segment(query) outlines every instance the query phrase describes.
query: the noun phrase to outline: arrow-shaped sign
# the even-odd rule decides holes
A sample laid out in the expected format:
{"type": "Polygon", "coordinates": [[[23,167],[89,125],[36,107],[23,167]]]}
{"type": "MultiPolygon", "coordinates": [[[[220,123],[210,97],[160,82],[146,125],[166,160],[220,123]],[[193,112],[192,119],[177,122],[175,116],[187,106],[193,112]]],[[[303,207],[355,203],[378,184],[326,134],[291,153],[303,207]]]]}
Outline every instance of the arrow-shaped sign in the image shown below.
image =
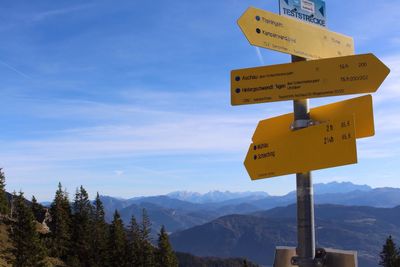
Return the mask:
{"type": "MultiPolygon", "coordinates": [[[[355,138],[363,138],[375,135],[373,114],[372,95],[366,95],[364,96],[358,97],[310,109],[310,118],[314,124],[326,122],[330,120],[337,120],[344,117],[354,115],[355,121],[355,138]]],[[[293,112],[260,121],[257,126],[252,138],[252,142],[261,142],[273,138],[286,135],[292,131],[291,128],[294,118],[293,112]]]]}
{"type": "Polygon", "coordinates": [[[253,45],[286,53],[310,59],[316,59],[350,55],[354,54],[354,47],[353,38],[329,31],[323,28],[307,23],[295,20],[266,11],[250,7],[245,12],[238,21],[239,26],[250,43],[253,45]]]}
{"type": "Polygon", "coordinates": [[[267,178],[295,173],[300,173],[320,169],[356,163],[357,158],[354,120],[352,116],[348,116],[339,120],[331,121],[322,124],[291,132],[251,144],[248,151],[244,164],[251,178],[256,179],[267,178]]]}
{"type": "Polygon", "coordinates": [[[279,101],[321,97],[375,92],[390,72],[389,68],[372,54],[357,55],[316,60],[253,68],[234,70],[231,73],[231,105],[237,105],[250,104],[279,101]]]}

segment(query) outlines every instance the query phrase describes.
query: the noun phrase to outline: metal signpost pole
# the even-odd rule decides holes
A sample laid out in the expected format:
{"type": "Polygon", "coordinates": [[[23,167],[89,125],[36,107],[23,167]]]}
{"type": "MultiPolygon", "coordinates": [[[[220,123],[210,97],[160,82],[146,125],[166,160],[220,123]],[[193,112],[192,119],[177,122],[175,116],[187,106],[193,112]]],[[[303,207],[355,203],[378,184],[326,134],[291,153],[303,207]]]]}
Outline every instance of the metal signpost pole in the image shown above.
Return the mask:
{"type": "Polygon", "coordinates": [[[314,218],[313,193],[313,188],[312,181],[311,172],[304,173],[300,173],[296,174],[297,190],[297,217],[298,243],[297,252],[299,259],[299,267],[314,267],[315,249],[315,241],[314,218]]]}
{"type": "MultiPolygon", "coordinates": [[[[301,267],[314,267],[315,249],[315,239],[314,216],[313,188],[312,181],[311,172],[304,173],[296,173],[297,193],[297,228],[298,242],[297,253],[299,261],[298,264],[301,267]]],[[[309,99],[305,99],[301,100],[293,100],[294,112],[294,120],[293,129],[295,130],[307,127],[310,120],[309,111],[309,99]]],[[[292,62],[304,61],[307,59],[295,56],[292,56],[292,62]]],[[[301,154],[301,151],[297,152],[301,154]]]]}

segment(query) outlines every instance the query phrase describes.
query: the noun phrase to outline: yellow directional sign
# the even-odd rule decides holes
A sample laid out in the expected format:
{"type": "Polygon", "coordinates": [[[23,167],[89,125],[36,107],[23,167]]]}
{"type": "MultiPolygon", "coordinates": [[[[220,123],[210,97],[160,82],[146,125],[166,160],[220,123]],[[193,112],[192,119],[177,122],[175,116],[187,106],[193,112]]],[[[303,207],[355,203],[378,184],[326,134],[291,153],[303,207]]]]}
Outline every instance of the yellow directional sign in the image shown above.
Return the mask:
{"type": "Polygon", "coordinates": [[[258,46],[310,59],[315,59],[332,57],[350,55],[354,54],[354,43],[352,38],[347,36],[332,32],[320,27],[307,23],[285,17],[263,10],[250,7],[245,12],[238,21],[239,26],[248,40],[253,45],[258,46]]]}
{"type": "MultiPolygon", "coordinates": [[[[355,136],[357,138],[362,138],[372,136],[375,134],[374,127],[373,108],[371,95],[367,95],[355,98],[330,104],[310,109],[310,114],[311,120],[315,123],[323,123],[330,120],[336,120],[345,116],[349,116],[354,115],[355,121],[355,129],[356,127],[355,136]]],[[[285,135],[291,132],[291,124],[293,123],[294,117],[293,113],[283,115],[260,121],[252,137],[253,142],[258,142],[285,135]]]]}
{"type": "Polygon", "coordinates": [[[340,57],[308,61],[303,61],[292,63],[253,68],[234,70],[231,73],[231,104],[236,105],[251,104],[278,101],[321,97],[375,92],[390,72],[390,69],[372,54],[357,55],[340,57]]]}
{"type": "Polygon", "coordinates": [[[289,174],[306,172],[314,170],[344,165],[356,163],[357,158],[354,119],[351,115],[339,120],[332,121],[295,131],[289,132],[283,135],[275,137],[251,144],[248,151],[244,164],[252,180],[289,174]]]}

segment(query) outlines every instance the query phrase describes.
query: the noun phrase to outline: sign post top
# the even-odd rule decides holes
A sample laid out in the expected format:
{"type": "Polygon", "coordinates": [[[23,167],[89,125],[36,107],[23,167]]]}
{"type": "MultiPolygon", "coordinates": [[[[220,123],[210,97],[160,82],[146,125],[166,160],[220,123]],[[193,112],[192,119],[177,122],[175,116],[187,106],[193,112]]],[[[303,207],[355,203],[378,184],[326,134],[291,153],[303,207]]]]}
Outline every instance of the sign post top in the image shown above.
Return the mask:
{"type": "Polygon", "coordinates": [[[291,17],[307,22],[323,27],[326,27],[326,8],[324,0],[280,0],[279,3],[280,10],[280,14],[286,16],[291,17]]]}

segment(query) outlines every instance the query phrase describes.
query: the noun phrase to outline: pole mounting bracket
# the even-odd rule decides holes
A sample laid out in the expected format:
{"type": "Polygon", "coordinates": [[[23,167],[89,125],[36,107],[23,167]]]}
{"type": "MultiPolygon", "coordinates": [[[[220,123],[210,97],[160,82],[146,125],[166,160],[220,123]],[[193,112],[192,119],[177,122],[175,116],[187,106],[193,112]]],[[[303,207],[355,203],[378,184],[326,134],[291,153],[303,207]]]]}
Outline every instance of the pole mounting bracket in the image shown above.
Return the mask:
{"type": "Polygon", "coordinates": [[[318,248],[316,249],[315,258],[313,259],[307,258],[303,258],[296,256],[291,258],[291,264],[295,266],[314,267],[321,267],[325,266],[327,255],[326,251],[322,248],[318,248]]]}

